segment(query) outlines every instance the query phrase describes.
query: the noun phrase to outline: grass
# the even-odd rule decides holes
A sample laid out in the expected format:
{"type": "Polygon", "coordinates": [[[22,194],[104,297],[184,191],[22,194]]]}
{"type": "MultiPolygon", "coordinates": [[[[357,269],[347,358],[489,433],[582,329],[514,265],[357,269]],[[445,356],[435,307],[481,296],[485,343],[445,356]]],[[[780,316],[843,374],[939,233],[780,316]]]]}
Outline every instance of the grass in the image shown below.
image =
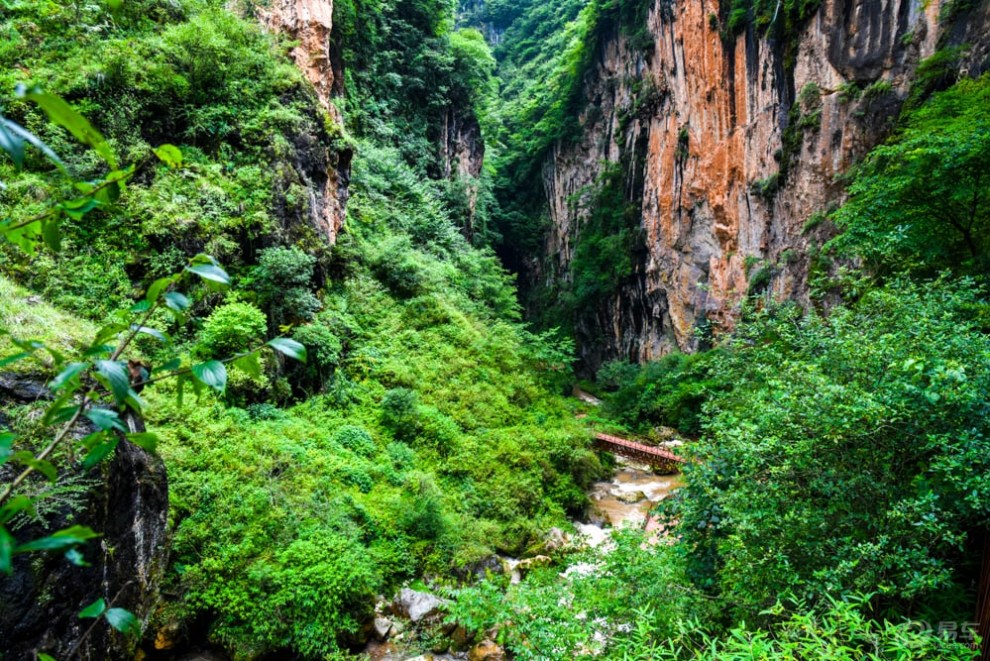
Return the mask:
{"type": "MultiPolygon", "coordinates": [[[[0,334],[0,356],[6,356],[19,351],[12,341],[12,337],[21,340],[38,340],[64,354],[71,355],[88,345],[96,334],[96,325],[79,319],[54,307],[37,295],[14,283],[6,277],[0,276],[0,328],[10,334],[0,334]]],[[[6,366],[5,370],[25,372],[32,371],[32,362],[22,361],[6,366]]]]}

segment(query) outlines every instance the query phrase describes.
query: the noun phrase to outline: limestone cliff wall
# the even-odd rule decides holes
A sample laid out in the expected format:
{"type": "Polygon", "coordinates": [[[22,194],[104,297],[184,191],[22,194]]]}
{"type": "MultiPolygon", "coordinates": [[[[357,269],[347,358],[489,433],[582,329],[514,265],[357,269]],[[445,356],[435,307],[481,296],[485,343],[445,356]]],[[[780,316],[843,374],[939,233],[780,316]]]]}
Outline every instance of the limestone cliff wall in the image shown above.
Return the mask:
{"type": "Polygon", "coordinates": [[[448,108],[444,114],[440,134],[440,177],[452,181],[462,181],[467,206],[466,217],[463,221],[464,232],[468,239],[472,239],[475,231],[479,190],[479,182],[484,164],[485,146],[479,121],[471,109],[448,108]]]}
{"type": "MultiPolygon", "coordinates": [[[[274,0],[257,11],[263,25],[272,32],[283,34],[298,43],[290,53],[297,66],[313,86],[320,103],[329,114],[334,124],[341,125],[342,119],[332,100],[343,91],[342,64],[333,40],[333,0],[274,0]]],[[[322,136],[303,136],[293,138],[300,150],[295,176],[289,178],[300,180],[309,192],[310,224],[333,245],[344,223],[350,176],[351,153],[349,149],[336,149],[322,136]]]]}
{"type": "Polygon", "coordinates": [[[728,44],[723,41],[717,0],[655,1],[648,24],[655,41],[651,51],[633,50],[618,29],[600,45],[596,64],[585,80],[582,139],[555,146],[544,165],[544,178],[552,222],[538,278],[551,287],[567,281],[585,213],[574,198],[594,182],[606,162],[623,163],[642,212],[641,243],[634,275],[597,309],[580,311],[577,323],[582,355],[590,368],[615,357],[644,361],[676,349],[693,351],[698,345],[696,329],[709,322],[730,328],[755,271],[764,270],[772,295],[806,300],[809,238],[801,231],[807,218],[839,200],[843,191],[834,179],[885,137],[909,90],[918,63],[946,45],[970,44],[962,72],[973,75],[988,68],[990,3],[986,0],[946,21],[939,21],[943,2],[912,0],[827,0],[796,37],[789,56],[784,45],[747,31],[728,44]],[[868,92],[851,99],[852,83],[868,92]]]}

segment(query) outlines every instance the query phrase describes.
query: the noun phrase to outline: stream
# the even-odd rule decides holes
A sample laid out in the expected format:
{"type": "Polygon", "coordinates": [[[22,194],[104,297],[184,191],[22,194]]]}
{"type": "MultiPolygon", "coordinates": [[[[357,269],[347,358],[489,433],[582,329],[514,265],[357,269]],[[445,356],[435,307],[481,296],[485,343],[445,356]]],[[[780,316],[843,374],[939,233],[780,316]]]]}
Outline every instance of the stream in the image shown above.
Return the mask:
{"type": "MultiPolygon", "coordinates": [[[[656,530],[658,537],[664,533],[647,521],[650,510],[683,484],[683,478],[679,473],[668,475],[656,475],[649,466],[617,455],[616,467],[611,479],[594,483],[588,492],[591,504],[585,521],[572,521],[577,536],[582,537],[589,546],[597,548],[608,540],[612,529],[625,526],[646,527],[647,531],[656,530]]],[[[382,643],[371,642],[365,651],[371,661],[463,661],[468,658],[468,653],[435,653],[407,652],[399,640],[382,643]]],[[[527,561],[502,557],[503,570],[510,574],[512,583],[520,582],[523,573],[519,565],[527,561]]]]}
{"type": "Polygon", "coordinates": [[[652,507],[666,498],[684,482],[681,474],[657,475],[648,466],[623,457],[617,457],[616,469],[611,480],[597,482],[592,485],[589,495],[592,503],[587,522],[573,522],[577,531],[587,537],[591,545],[596,546],[608,536],[608,527],[643,526],[652,507]]]}

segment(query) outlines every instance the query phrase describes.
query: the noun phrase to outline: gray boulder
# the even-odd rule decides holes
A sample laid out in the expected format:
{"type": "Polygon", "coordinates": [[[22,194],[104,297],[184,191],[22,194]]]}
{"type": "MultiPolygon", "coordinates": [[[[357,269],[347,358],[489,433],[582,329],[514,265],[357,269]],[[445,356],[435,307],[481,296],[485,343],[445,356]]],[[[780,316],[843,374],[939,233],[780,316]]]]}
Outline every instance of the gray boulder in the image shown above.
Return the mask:
{"type": "Polygon", "coordinates": [[[417,591],[407,588],[403,588],[396,597],[393,603],[393,612],[401,616],[406,617],[414,623],[418,623],[425,619],[432,618],[439,614],[446,602],[433,594],[417,591]]]}

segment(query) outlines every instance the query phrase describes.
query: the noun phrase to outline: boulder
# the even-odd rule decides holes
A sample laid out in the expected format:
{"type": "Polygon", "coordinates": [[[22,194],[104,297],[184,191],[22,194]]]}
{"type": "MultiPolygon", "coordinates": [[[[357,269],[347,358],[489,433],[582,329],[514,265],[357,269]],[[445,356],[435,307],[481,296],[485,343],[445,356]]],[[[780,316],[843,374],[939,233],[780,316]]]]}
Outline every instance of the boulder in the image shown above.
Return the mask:
{"type": "Polygon", "coordinates": [[[471,649],[468,655],[468,661],[505,661],[505,651],[498,645],[490,640],[485,640],[480,643],[471,649]]]}
{"type": "Polygon", "coordinates": [[[631,491],[629,492],[622,492],[617,495],[618,500],[626,504],[635,504],[641,502],[647,498],[643,491],[631,491]]]}
{"type": "Polygon", "coordinates": [[[471,637],[465,627],[461,626],[456,626],[454,630],[449,634],[452,644],[455,649],[462,650],[467,647],[471,637]]]}
{"type": "Polygon", "coordinates": [[[439,614],[446,602],[433,594],[417,591],[407,588],[403,588],[396,597],[393,603],[393,612],[401,616],[406,617],[414,623],[418,623],[423,620],[434,617],[439,614]]]}
{"type": "Polygon", "coordinates": [[[392,622],[388,618],[380,617],[375,617],[373,624],[373,633],[378,640],[383,641],[387,639],[392,629],[392,622]]]}
{"type": "Polygon", "coordinates": [[[559,550],[567,546],[570,542],[569,535],[559,528],[553,526],[547,534],[544,546],[548,552],[559,550]]]}

